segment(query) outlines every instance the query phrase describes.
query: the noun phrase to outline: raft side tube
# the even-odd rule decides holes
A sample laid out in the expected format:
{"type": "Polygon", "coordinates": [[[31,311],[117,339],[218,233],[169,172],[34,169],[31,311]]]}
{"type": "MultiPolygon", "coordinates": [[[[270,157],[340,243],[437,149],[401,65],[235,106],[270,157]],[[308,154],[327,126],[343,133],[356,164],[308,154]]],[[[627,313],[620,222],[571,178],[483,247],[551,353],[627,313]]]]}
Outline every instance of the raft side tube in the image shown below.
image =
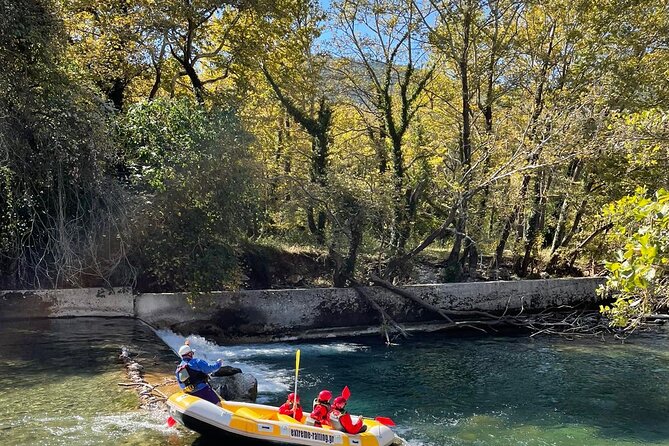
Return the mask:
{"type": "Polygon", "coordinates": [[[277,407],[241,402],[223,401],[220,406],[182,392],[178,392],[167,399],[171,415],[181,424],[188,428],[205,435],[234,440],[242,444],[252,440],[252,445],[265,444],[301,445],[308,446],[330,445],[345,446],[390,446],[393,442],[396,436],[388,427],[374,420],[364,419],[368,429],[363,434],[354,435],[334,430],[305,425],[285,415],[279,415],[277,407]]]}

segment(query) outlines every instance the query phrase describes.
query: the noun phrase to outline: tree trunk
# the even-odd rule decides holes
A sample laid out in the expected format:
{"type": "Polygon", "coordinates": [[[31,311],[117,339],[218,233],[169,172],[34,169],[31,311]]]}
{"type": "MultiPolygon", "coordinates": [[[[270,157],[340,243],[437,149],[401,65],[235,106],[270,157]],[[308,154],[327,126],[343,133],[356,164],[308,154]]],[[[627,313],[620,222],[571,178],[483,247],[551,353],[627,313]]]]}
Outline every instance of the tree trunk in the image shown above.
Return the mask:
{"type": "MultiPolygon", "coordinates": [[[[356,199],[351,196],[346,198],[344,203],[345,211],[349,212],[349,217],[346,224],[347,228],[349,244],[346,258],[342,260],[340,255],[337,254],[338,261],[336,262],[336,266],[333,281],[335,287],[341,287],[346,286],[346,282],[355,276],[355,269],[357,261],[357,254],[363,237],[364,229],[364,209],[356,199]]],[[[333,247],[330,252],[334,251],[333,247]]]]}
{"type": "Polygon", "coordinates": [[[407,206],[404,191],[404,171],[403,154],[401,137],[397,135],[393,135],[392,139],[393,145],[392,151],[393,157],[394,211],[393,227],[391,234],[391,246],[393,246],[395,256],[402,255],[405,251],[406,243],[407,239],[405,231],[405,225],[407,221],[407,206]]]}
{"type": "Polygon", "coordinates": [[[119,111],[123,110],[125,95],[125,91],[127,84],[127,79],[117,78],[113,80],[112,87],[108,90],[107,95],[108,99],[113,103],[115,109],[119,111]]]}
{"type": "Polygon", "coordinates": [[[454,203],[445,219],[440,226],[427,236],[417,247],[406,253],[391,259],[388,264],[384,272],[384,277],[389,278],[398,270],[410,259],[421,252],[436,240],[444,236],[457,217],[457,211],[461,205],[459,200],[454,203]]]}
{"type": "Polygon", "coordinates": [[[150,102],[151,101],[154,100],[159,90],[161,82],[161,69],[157,67],[154,83],[151,90],[148,98],[150,102]]]}
{"type": "MultiPolygon", "coordinates": [[[[324,189],[327,187],[327,175],[326,177],[327,163],[328,145],[327,136],[320,131],[312,140],[312,154],[311,158],[312,164],[312,182],[324,189]]],[[[323,210],[319,210],[317,223],[313,227],[310,223],[310,228],[315,236],[318,244],[321,245],[325,244],[325,233],[326,215],[323,210]]],[[[313,218],[313,213],[311,217],[313,218]]]]}
{"type": "Polygon", "coordinates": [[[527,238],[524,255],[519,268],[516,272],[520,278],[527,275],[528,269],[531,259],[531,254],[539,234],[542,228],[543,217],[545,212],[546,198],[546,192],[550,187],[552,175],[548,174],[545,187],[542,190],[542,178],[545,173],[540,173],[537,179],[535,178],[534,194],[533,199],[532,213],[528,223],[527,238]]]}
{"type": "Polygon", "coordinates": [[[204,104],[204,86],[197,73],[193,66],[189,63],[181,63],[184,69],[191,82],[196,99],[199,104],[204,104]]]}
{"type": "Polygon", "coordinates": [[[551,246],[551,256],[555,253],[560,246],[563,238],[566,221],[566,216],[569,204],[569,200],[570,196],[568,190],[562,198],[559,208],[559,213],[551,246]]]}
{"type": "MultiPolygon", "coordinates": [[[[562,245],[566,223],[567,213],[570,199],[569,188],[562,198],[558,209],[560,209],[551,246],[551,254],[554,254],[562,245]]],[[[569,164],[566,174],[569,182],[569,186],[572,186],[581,177],[582,171],[582,162],[578,159],[569,164]]]]}
{"type": "Polygon", "coordinates": [[[161,84],[162,72],[162,65],[164,60],[165,54],[168,44],[167,38],[164,38],[161,47],[157,60],[154,57],[152,52],[151,56],[152,60],[156,73],[153,85],[148,98],[150,102],[155,98],[159,90],[161,84]]]}
{"type": "Polygon", "coordinates": [[[354,289],[358,294],[361,297],[375,310],[381,315],[385,333],[387,341],[389,340],[385,326],[387,322],[394,327],[402,336],[406,338],[409,336],[405,329],[399,324],[376,302],[365,290],[358,282],[351,281],[354,289]]]}
{"type": "Polygon", "coordinates": [[[495,251],[495,256],[492,267],[498,269],[501,264],[504,250],[512,229],[515,222],[519,220],[523,208],[523,204],[525,200],[529,186],[530,178],[531,178],[529,174],[524,174],[519,196],[519,202],[514,207],[513,211],[508,216],[505,221],[501,235],[495,251]]]}
{"type": "MultiPolygon", "coordinates": [[[[471,12],[468,6],[465,10],[463,18],[463,48],[462,53],[458,62],[461,81],[461,93],[462,107],[461,111],[462,123],[460,158],[463,171],[463,183],[466,191],[471,180],[471,175],[469,171],[471,167],[471,122],[470,118],[471,112],[470,95],[468,73],[468,55],[470,42],[469,38],[471,23],[471,12]]],[[[459,269],[460,252],[462,244],[462,235],[466,229],[467,223],[467,210],[468,202],[464,202],[456,224],[457,232],[455,236],[453,246],[445,263],[448,270],[459,269]]]]}
{"type": "Polygon", "coordinates": [[[453,246],[444,264],[445,278],[448,281],[456,281],[460,280],[462,273],[462,269],[460,261],[460,253],[464,236],[463,233],[465,226],[466,217],[463,216],[464,211],[461,207],[456,223],[456,231],[454,238],[453,246]]]}

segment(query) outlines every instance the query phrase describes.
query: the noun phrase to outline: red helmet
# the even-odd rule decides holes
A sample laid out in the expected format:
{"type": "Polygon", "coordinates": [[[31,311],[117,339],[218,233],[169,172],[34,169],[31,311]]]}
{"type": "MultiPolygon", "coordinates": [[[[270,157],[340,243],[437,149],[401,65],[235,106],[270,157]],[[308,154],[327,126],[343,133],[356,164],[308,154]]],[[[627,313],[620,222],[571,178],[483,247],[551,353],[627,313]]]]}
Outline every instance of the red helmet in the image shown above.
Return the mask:
{"type": "Polygon", "coordinates": [[[332,404],[332,408],[339,410],[341,410],[345,408],[347,401],[344,397],[340,396],[339,396],[334,399],[334,400],[332,404]]]}
{"type": "MultiPolygon", "coordinates": [[[[288,402],[294,402],[295,398],[295,394],[294,393],[290,393],[287,398],[288,402]]],[[[300,401],[299,394],[296,399],[298,404],[300,401]]]]}
{"type": "Polygon", "coordinates": [[[318,400],[322,402],[325,402],[329,403],[332,397],[332,393],[328,390],[322,390],[318,395],[318,400]]]}

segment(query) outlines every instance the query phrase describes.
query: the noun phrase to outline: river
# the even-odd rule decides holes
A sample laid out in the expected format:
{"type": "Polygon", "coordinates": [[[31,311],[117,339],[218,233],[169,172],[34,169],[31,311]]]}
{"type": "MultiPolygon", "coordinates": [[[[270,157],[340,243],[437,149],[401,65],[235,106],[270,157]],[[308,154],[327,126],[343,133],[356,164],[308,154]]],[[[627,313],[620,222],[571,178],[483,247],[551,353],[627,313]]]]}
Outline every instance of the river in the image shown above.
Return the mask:
{"type": "MultiPolygon", "coordinates": [[[[634,337],[623,344],[612,340],[573,340],[503,336],[455,337],[451,335],[417,335],[390,348],[374,338],[221,347],[195,335],[190,339],[199,356],[212,360],[219,357],[259,378],[259,402],[280,404],[293,386],[295,349],[302,349],[299,388],[305,407],[317,392],[325,387],[336,393],[347,384],[353,393],[348,406],[353,413],[391,417],[397,424],[397,432],[415,446],[478,445],[669,445],[669,332],[634,337]]],[[[1,323],[0,328],[0,433],[6,445],[159,445],[182,446],[203,445],[208,442],[186,431],[167,428],[163,417],[136,410],[138,402],[134,393],[117,385],[127,380],[117,358],[122,345],[128,345],[146,361],[174,363],[173,353],[142,323],[128,319],[85,318],[1,323]]],[[[157,333],[172,349],[178,347],[184,339],[166,330],[157,333]]]]}

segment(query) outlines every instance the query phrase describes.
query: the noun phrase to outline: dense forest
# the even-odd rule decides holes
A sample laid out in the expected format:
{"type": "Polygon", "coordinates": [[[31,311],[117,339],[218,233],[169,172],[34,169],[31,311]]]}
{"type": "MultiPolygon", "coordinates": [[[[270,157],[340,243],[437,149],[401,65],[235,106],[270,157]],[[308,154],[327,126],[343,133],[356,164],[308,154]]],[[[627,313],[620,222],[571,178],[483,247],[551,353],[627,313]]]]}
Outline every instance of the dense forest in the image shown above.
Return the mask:
{"type": "Polygon", "coordinates": [[[421,261],[439,269],[441,281],[597,273],[604,266],[619,276],[613,287],[654,288],[666,283],[668,227],[669,106],[669,7],[657,0],[539,1],[511,0],[191,0],[0,0],[0,266],[4,288],[126,285],[140,288],[199,291],[243,286],[253,265],[286,253],[306,253],[329,272],[324,285],[344,286],[372,274],[400,282],[412,279],[421,261]]]}

